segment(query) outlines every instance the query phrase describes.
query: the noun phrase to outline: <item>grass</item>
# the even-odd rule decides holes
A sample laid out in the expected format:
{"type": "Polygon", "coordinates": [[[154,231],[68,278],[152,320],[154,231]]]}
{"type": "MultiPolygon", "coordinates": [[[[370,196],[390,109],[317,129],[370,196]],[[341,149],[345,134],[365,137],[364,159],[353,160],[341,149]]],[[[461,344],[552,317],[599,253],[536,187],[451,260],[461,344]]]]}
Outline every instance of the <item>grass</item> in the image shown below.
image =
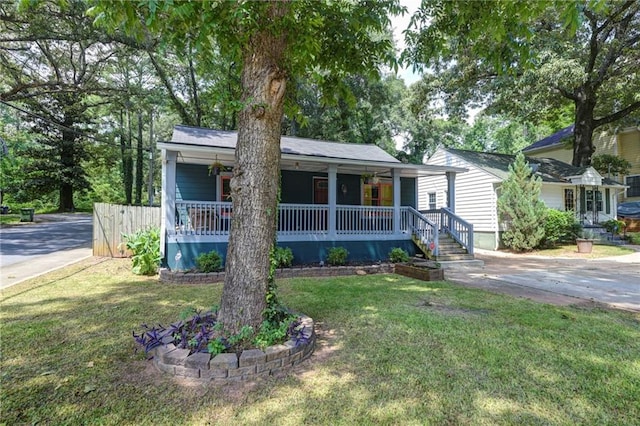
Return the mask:
{"type": "Polygon", "coordinates": [[[16,214],[10,213],[12,214],[8,214],[0,215],[0,225],[15,224],[20,222],[20,214],[16,214]]]}
{"type": "Polygon", "coordinates": [[[634,253],[634,250],[627,247],[595,243],[591,253],[578,253],[576,244],[560,245],[553,248],[536,250],[529,253],[525,253],[524,255],[528,254],[558,257],[564,257],[588,259],[593,259],[607,257],[624,255],[634,253]]]}
{"type": "Polygon", "coordinates": [[[421,282],[394,275],[359,276],[324,279],[296,279],[279,282],[281,298],[290,306],[313,317],[320,331],[317,352],[292,375],[254,383],[217,388],[164,376],[154,370],[135,349],[131,333],[140,323],[171,322],[188,306],[206,308],[220,300],[221,286],[160,285],[155,279],[131,275],[129,260],[113,259],[102,261],[92,259],[4,290],[0,302],[2,424],[200,425],[211,424],[514,424],[636,424],[640,414],[640,315],[590,307],[557,307],[451,285],[443,282],[421,282]]]}

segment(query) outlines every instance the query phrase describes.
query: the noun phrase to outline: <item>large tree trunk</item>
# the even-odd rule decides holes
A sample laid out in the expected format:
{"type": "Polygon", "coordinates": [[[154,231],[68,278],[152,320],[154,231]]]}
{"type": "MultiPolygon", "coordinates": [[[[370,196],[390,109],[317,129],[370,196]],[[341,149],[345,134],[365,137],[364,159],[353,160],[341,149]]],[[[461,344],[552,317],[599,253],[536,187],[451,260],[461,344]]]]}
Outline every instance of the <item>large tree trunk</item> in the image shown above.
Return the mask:
{"type": "MultiPolygon", "coordinates": [[[[239,115],[239,128],[233,177],[230,183],[233,205],[233,218],[226,260],[224,285],[220,310],[220,320],[226,333],[237,333],[244,325],[252,326],[256,332],[261,323],[266,305],[270,252],[275,240],[277,199],[279,181],[281,124],[286,83],[286,75],[280,67],[286,45],[285,36],[275,36],[266,30],[253,36],[244,50],[242,79],[244,108],[239,115]]],[[[270,3],[272,19],[278,19],[287,7],[286,3],[270,3]]]]}
{"type": "Polygon", "coordinates": [[[582,88],[578,93],[579,100],[575,101],[575,120],[574,135],[573,154],[572,165],[579,167],[589,166],[591,163],[591,158],[595,151],[593,143],[593,132],[595,128],[594,110],[596,102],[595,93],[589,91],[582,88]]]}
{"type": "Polygon", "coordinates": [[[143,143],[143,134],[142,111],[138,110],[137,114],[138,136],[137,140],[136,159],[136,168],[135,191],[135,199],[134,203],[137,205],[142,205],[142,200],[143,174],[143,166],[144,158],[143,154],[144,150],[143,143]]]}

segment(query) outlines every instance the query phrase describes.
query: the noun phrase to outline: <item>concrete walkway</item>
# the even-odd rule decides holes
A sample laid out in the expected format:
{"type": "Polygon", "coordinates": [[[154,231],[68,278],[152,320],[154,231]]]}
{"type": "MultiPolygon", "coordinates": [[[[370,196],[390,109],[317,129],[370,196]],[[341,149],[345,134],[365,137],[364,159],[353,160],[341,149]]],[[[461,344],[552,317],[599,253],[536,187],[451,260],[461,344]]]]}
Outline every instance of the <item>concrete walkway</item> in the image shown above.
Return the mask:
{"type": "Polygon", "coordinates": [[[545,302],[564,305],[588,302],[602,303],[615,308],[640,312],[640,251],[627,255],[596,259],[560,258],[529,255],[516,255],[508,253],[477,250],[476,257],[484,262],[484,267],[469,267],[447,270],[445,275],[446,279],[464,286],[479,288],[545,302]]]}

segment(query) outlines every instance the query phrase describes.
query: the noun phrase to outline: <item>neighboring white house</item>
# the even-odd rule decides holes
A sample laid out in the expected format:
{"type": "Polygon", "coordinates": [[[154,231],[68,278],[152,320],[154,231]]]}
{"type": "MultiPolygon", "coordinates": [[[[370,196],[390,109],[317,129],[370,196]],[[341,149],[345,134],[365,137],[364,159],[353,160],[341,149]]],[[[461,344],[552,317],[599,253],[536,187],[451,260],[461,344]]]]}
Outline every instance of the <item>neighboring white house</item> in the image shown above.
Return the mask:
{"type": "MultiPolygon", "coordinates": [[[[444,177],[435,176],[418,178],[418,208],[421,212],[448,207],[453,207],[457,216],[472,224],[474,229],[474,247],[495,250],[500,246],[500,233],[501,229],[497,208],[497,201],[502,183],[508,176],[510,164],[514,162],[515,156],[511,155],[478,152],[444,148],[439,148],[425,164],[466,168],[468,172],[456,175],[455,185],[454,206],[447,206],[448,188],[452,187],[444,177]]],[[[592,167],[579,168],[557,160],[546,158],[526,158],[537,176],[542,178],[541,198],[549,208],[567,211],[574,211],[579,221],[584,224],[593,224],[608,220],[616,217],[616,194],[624,190],[625,186],[617,182],[604,178],[592,167]]]]}

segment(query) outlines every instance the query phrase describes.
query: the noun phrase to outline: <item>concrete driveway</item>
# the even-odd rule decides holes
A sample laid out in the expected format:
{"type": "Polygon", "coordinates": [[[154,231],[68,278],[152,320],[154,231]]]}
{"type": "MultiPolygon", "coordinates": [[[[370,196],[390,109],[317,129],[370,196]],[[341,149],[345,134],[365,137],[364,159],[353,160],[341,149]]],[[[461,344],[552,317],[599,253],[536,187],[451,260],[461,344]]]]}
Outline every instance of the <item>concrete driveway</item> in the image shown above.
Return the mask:
{"type": "Polygon", "coordinates": [[[49,214],[45,215],[35,215],[35,223],[24,223],[0,228],[0,288],[4,288],[28,279],[81,260],[92,255],[92,216],[88,214],[49,214]]]}
{"type": "Polygon", "coordinates": [[[477,250],[476,257],[485,262],[483,267],[469,267],[447,270],[445,274],[446,279],[470,287],[475,287],[556,304],[572,304],[589,301],[605,304],[616,308],[635,311],[640,311],[640,251],[629,255],[597,259],[558,258],[527,255],[515,255],[506,253],[477,250]]]}

